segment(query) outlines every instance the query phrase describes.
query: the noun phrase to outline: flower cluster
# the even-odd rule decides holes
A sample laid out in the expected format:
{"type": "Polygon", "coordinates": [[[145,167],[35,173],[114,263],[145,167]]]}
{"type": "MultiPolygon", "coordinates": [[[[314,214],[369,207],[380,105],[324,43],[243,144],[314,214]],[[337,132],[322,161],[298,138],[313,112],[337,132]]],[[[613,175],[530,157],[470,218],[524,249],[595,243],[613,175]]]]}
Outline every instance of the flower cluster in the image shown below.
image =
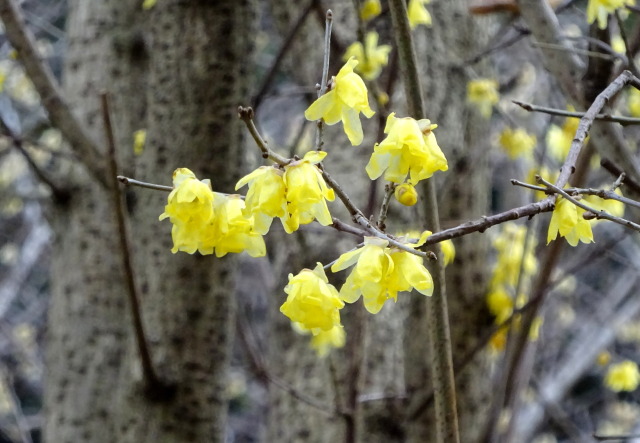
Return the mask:
{"type": "Polygon", "coordinates": [[[245,251],[253,257],[265,256],[266,252],[263,237],[253,229],[253,219],[243,216],[244,201],[237,195],[227,195],[213,192],[209,180],[199,181],[193,172],[186,168],[178,168],[173,175],[174,188],[169,195],[167,204],[159,219],[169,218],[172,224],[173,253],[181,251],[193,254],[196,250],[205,255],[215,253],[219,258],[230,252],[238,253],[245,251]]]}
{"type": "Polygon", "coordinates": [[[397,293],[414,289],[425,295],[431,295],[433,291],[433,281],[430,274],[423,264],[422,258],[409,252],[388,247],[388,241],[375,237],[365,237],[364,246],[355,250],[342,254],[331,268],[332,272],[336,272],[355,266],[340,290],[340,298],[349,303],[353,303],[363,296],[365,308],[371,313],[377,313],[388,299],[397,300],[397,293]]]}
{"type": "Polygon", "coordinates": [[[412,118],[396,118],[394,112],[388,116],[384,132],[387,136],[382,142],[374,146],[374,151],[365,169],[372,181],[384,174],[384,179],[396,183],[403,183],[409,175],[409,182],[414,185],[420,181],[429,178],[437,171],[445,171],[449,168],[446,158],[438,145],[433,130],[438,126],[425,119],[417,121],[412,118]]]}

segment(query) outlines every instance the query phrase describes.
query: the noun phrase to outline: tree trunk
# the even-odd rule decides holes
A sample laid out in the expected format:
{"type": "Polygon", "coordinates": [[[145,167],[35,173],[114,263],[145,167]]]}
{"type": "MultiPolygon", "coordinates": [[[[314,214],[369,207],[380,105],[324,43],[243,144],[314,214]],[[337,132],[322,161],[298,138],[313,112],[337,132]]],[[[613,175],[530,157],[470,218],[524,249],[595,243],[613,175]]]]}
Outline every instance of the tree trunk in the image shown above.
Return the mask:
{"type": "MultiPolygon", "coordinates": [[[[70,172],[78,187],[69,205],[55,208],[53,222],[57,239],[53,267],[52,301],[47,355],[46,436],[51,442],[104,441],[224,441],[227,404],[224,390],[232,340],[234,259],[230,256],[220,258],[171,253],[170,224],[157,221],[168,197],[165,193],[147,190],[129,191],[135,270],[142,300],[142,315],[150,345],[150,351],[159,375],[173,388],[161,393],[145,391],[120,262],[113,209],[105,189],[88,179],[79,167],[70,172]]],[[[216,191],[231,192],[240,172],[242,129],[235,112],[238,105],[248,100],[247,92],[253,10],[249,2],[162,1],[148,11],[141,10],[138,1],[85,2],[71,1],[68,21],[69,49],[65,73],[66,93],[98,141],[105,139],[97,95],[103,90],[111,91],[121,170],[151,182],[168,183],[175,167],[189,167],[201,178],[211,178],[216,191]],[[132,158],[132,130],[147,129],[147,143],[142,156],[132,158]]]]}

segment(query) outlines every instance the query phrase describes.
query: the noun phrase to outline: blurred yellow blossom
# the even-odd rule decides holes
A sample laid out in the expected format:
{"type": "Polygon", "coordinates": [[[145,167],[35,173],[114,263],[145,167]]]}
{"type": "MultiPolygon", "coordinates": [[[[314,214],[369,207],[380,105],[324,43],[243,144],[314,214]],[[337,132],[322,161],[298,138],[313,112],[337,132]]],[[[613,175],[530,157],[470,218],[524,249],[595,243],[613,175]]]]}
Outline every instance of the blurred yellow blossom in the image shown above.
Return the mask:
{"type": "Polygon", "coordinates": [[[432,22],[432,19],[430,14],[426,8],[426,5],[430,3],[431,0],[409,0],[409,3],[407,9],[409,21],[411,29],[415,29],[419,25],[431,26],[432,22]]]}
{"type": "Polygon", "coordinates": [[[343,58],[346,62],[353,57],[359,62],[355,67],[355,71],[359,73],[367,80],[374,80],[380,75],[382,68],[388,64],[388,57],[392,47],[389,45],[382,45],[378,46],[379,37],[377,32],[371,31],[366,34],[364,47],[361,42],[357,41],[351,44],[347,49],[343,58]]]}
{"type": "Polygon", "coordinates": [[[143,129],[134,131],[133,136],[133,151],[135,156],[141,155],[144,149],[146,138],[146,130],[143,129]]]}
{"type": "Polygon", "coordinates": [[[319,357],[325,357],[332,348],[341,348],[344,346],[346,339],[346,335],[343,326],[340,325],[336,325],[328,331],[321,331],[311,338],[310,346],[314,349],[319,357]]]}
{"type": "Polygon", "coordinates": [[[500,145],[511,159],[515,159],[519,157],[523,157],[527,159],[533,159],[532,154],[537,142],[536,136],[521,128],[513,129],[507,126],[500,135],[499,140],[500,145]]]}
{"type": "Polygon", "coordinates": [[[345,132],[353,146],[358,145],[363,141],[363,133],[359,115],[361,111],[368,119],[376,113],[369,107],[367,87],[361,77],[353,71],[358,62],[355,57],[351,57],[332,80],[332,89],[312,103],[305,113],[305,118],[312,121],[322,119],[328,125],[333,125],[342,120],[345,132]]]}
{"type": "Polygon", "coordinates": [[[614,392],[629,391],[634,391],[640,382],[640,372],[636,363],[629,360],[624,361],[610,366],[605,377],[605,385],[614,392]]]}
{"type": "Polygon", "coordinates": [[[604,366],[608,365],[611,360],[611,355],[608,351],[604,350],[605,351],[600,352],[596,358],[596,363],[600,366],[604,366]]]}
{"type": "Polygon", "coordinates": [[[417,121],[411,117],[396,118],[394,112],[388,116],[384,132],[387,136],[383,141],[374,146],[374,151],[365,169],[372,181],[384,174],[385,180],[403,184],[408,174],[410,178],[409,182],[414,185],[420,181],[430,177],[438,170],[444,171],[448,170],[448,163],[438,144],[433,131],[437,126],[426,119],[417,121]]]}
{"type": "Polygon", "coordinates": [[[493,106],[499,102],[498,82],[493,79],[482,78],[480,79],[472,80],[467,83],[467,102],[476,106],[483,117],[490,118],[492,113],[493,106]]]}
{"type": "MultiPolygon", "coordinates": [[[[559,162],[563,162],[565,159],[569,151],[576,132],[580,123],[580,119],[575,117],[567,117],[561,127],[555,125],[551,125],[547,134],[546,140],[550,155],[554,159],[559,162]]],[[[567,109],[572,112],[576,110],[572,106],[568,106],[567,109]]]]}
{"type": "Polygon", "coordinates": [[[445,240],[440,243],[443,255],[444,261],[444,266],[446,266],[454,261],[456,251],[453,243],[451,239],[445,240]]]}
{"type": "Polygon", "coordinates": [[[629,113],[634,117],[640,117],[640,90],[634,88],[630,88],[627,101],[629,113]]]}
{"type": "Polygon", "coordinates": [[[613,14],[618,9],[624,8],[627,6],[635,6],[635,0],[589,0],[587,7],[587,23],[594,23],[597,19],[598,27],[603,30],[607,27],[608,17],[609,14],[613,14]]]}
{"type": "Polygon", "coordinates": [[[361,20],[365,22],[370,20],[378,16],[381,12],[381,5],[380,0],[364,0],[362,3],[359,11],[361,20]]]}
{"type": "Polygon", "coordinates": [[[289,282],[284,290],[287,295],[287,299],[279,310],[293,322],[299,323],[302,328],[310,331],[315,335],[323,331],[330,331],[341,324],[339,310],[344,307],[344,303],[340,298],[338,292],[334,286],[329,283],[321,263],[318,263],[314,270],[304,269],[296,275],[289,274],[289,282]]]}

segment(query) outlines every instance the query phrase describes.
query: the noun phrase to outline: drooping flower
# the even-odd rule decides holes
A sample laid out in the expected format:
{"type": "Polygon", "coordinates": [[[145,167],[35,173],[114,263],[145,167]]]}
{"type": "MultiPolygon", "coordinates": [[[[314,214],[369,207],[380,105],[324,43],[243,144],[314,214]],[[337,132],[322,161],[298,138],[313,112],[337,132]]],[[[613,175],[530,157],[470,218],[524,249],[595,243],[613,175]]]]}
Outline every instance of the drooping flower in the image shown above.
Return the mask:
{"type": "Polygon", "coordinates": [[[498,84],[497,80],[484,78],[469,81],[467,84],[467,101],[471,104],[476,106],[480,112],[481,115],[487,119],[491,117],[493,106],[498,103],[499,99],[498,84]]]}
{"type": "Polygon", "coordinates": [[[415,188],[412,184],[408,183],[403,183],[395,188],[394,194],[397,201],[406,206],[412,206],[416,204],[418,200],[418,194],[415,188]]]}
{"type": "Polygon", "coordinates": [[[431,177],[436,170],[446,171],[448,167],[447,160],[438,145],[433,130],[438,126],[432,124],[429,120],[425,119],[417,121],[411,117],[401,118],[396,118],[394,112],[388,116],[384,132],[388,136],[380,143],[375,145],[373,153],[366,167],[369,176],[373,181],[384,173],[385,180],[403,184],[408,174],[410,178],[409,182],[414,185],[421,180],[431,177]]]}
{"type": "Polygon", "coordinates": [[[358,145],[363,141],[363,133],[359,115],[361,111],[368,119],[376,113],[369,107],[367,87],[361,77],[352,70],[359,62],[352,56],[340,70],[338,74],[332,81],[332,89],[312,103],[310,107],[305,111],[305,118],[312,121],[322,119],[328,125],[332,125],[342,120],[345,132],[353,146],[358,145]]]}
{"type": "Polygon", "coordinates": [[[297,230],[300,224],[309,224],[315,219],[322,225],[327,226],[333,223],[327,204],[327,200],[333,201],[335,197],[333,190],[328,187],[320,171],[316,165],[326,156],[326,152],[318,151],[309,151],[302,159],[286,165],[283,178],[286,189],[287,215],[283,221],[283,225],[287,233],[297,230]]]}
{"type": "Polygon", "coordinates": [[[598,27],[604,30],[607,26],[609,14],[613,14],[618,9],[624,8],[627,6],[631,6],[635,5],[635,0],[589,0],[587,8],[587,23],[594,23],[597,19],[598,27]]]}
{"type": "Polygon", "coordinates": [[[444,262],[445,267],[454,261],[456,252],[453,242],[449,239],[450,240],[445,240],[440,243],[440,246],[443,254],[444,262]]]}
{"type": "Polygon", "coordinates": [[[431,295],[433,291],[433,279],[423,264],[422,258],[409,252],[388,248],[388,241],[374,237],[365,237],[364,246],[358,249],[342,254],[331,268],[334,273],[355,265],[340,291],[341,298],[348,303],[352,303],[358,300],[362,294],[365,307],[372,314],[378,313],[388,299],[396,300],[398,292],[408,291],[415,289],[425,295],[431,295]]]}
{"type": "Polygon", "coordinates": [[[268,232],[274,217],[280,217],[285,225],[284,219],[287,213],[286,187],[283,177],[283,171],[274,167],[262,166],[239,180],[235,187],[236,190],[248,184],[249,188],[245,200],[246,208],[242,211],[246,217],[254,216],[254,225],[256,232],[264,235],[268,232]]]}
{"type": "Polygon", "coordinates": [[[364,22],[368,21],[376,17],[380,14],[382,10],[380,0],[365,0],[362,4],[359,12],[361,20],[364,22]]]}
{"type": "Polygon", "coordinates": [[[318,263],[314,270],[304,269],[295,276],[289,273],[289,282],[284,291],[288,294],[287,299],[279,310],[292,321],[300,324],[300,326],[316,335],[322,331],[330,331],[336,326],[340,326],[340,316],[339,311],[344,305],[335,287],[329,283],[321,263],[318,263]]]}
{"type": "Polygon", "coordinates": [[[590,223],[582,217],[583,210],[561,196],[558,196],[555,205],[549,227],[547,239],[547,244],[551,241],[556,239],[558,235],[565,237],[567,241],[571,246],[575,246],[581,241],[585,243],[589,243],[594,241],[590,223]]]}
{"type": "Polygon", "coordinates": [[[528,159],[532,159],[532,154],[537,142],[535,135],[529,133],[525,130],[521,128],[513,129],[507,126],[500,135],[499,140],[501,146],[506,152],[509,158],[514,159],[519,157],[523,157],[528,159]]]}
{"type": "Polygon", "coordinates": [[[197,251],[204,255],[216,253],[219,258],[230,252],[238,253],[245,251],[253,257],[265,256],[266,252],[263,237],[253,229],[253,218],[246,218],[242,213],[244,202],[238,195],[228,195],[212,192],[209,180],[199,181],[193,172],[185,168],[178,168],[173,175],[174,188],[168,198],[168,203],[159,219],[169,218],[172,224],[173,253],[180,251],[192,254],[197,251]]]}
{"type": "Polygon", "coordinates": [[[364,48],[362,43],[358,41],[351,44],[347,49],[343,58],[346,61],[353,57],[359,62],[355,67],[355,71],[359,73],[367,80],[374,80],[380,75],[382,68],[388,64],[388,57],[392,47],[389,45],[382,45],[378,46],[378,33],[371,31],[366,34],[364,48]]]}
{"type": "Polygon", "coordinates": [[[629,391],[634,391],[640,383],[640,372],[636,363],[629,360],[624,361],[610,366],[605,377],[605,385],[614,392],[629,391]]]}
{"type": "Polygon", "coordinates": [[[409,0],[409,3],[407,9],[408,16],[411,29],[415,29],[419,25],[431,26],[432,22],[432,18],[425,5],[429,4],[431,0],[409,0]]]}

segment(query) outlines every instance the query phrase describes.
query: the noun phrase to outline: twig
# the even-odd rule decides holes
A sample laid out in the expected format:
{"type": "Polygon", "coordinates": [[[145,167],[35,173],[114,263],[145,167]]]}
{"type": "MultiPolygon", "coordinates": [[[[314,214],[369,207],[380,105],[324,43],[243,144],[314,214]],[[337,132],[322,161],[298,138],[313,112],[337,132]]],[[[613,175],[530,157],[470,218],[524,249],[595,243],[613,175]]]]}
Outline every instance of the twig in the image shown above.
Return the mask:
{"type": "MultiPolygon", "coordinates": [[[[625,172],[610,160],[606,158],[602,158],[600,163],[602,167],[613,175],[618,177],[625,172]]],[[[622,183],[629,187],[634,192],[637,194],[640,194],[640,184],[626,174],[622,181],[622,183]]]]}
{"type": "MultiPolygon", "coordinates": [[[[430,267],[434,285],[434,293],[426,303],[426,317],[431,353],[431,372],[435,395],[436,429],[436,439],[443,442],[456,443],[460,441],[452,355],[443,260],[439,260],[430,267]]],[[[400,65],[409,115],[416,120],[425,119],[425,114],[417,60],[408,19],[406,5],[403,0],[389,0],[392,23],[392,30],[398,51],[400,65]]],[[[428,228],[433,231],[440,231],[440,224],[435,184],[433,180],[426,180],[424,187],[425,192],[426,220],[428,228]]],[[[435,253],[442,258],[442,250],[436,246],[435,253]]]]}
{"type": "Polygon", "coordinates": [[[386,224],[385,224],[392,195],[393,195],[396,187],[396,183],[390,182],[385,185],[385,192],[382,203],[377,223],[378,228],[383,231],[386,229],[386,224]]]}
{"type": "Polygon", "coordinates": [[[627,440],[635,438],[640,438],[640,434],[614,435],[605,435],[595,434],[595,433],[592,435],[594,439],[601,441],[616,440],[627,440]]]}
{"type": "MultiPolygon", "coordinates": [[[[512,100],[513,103],[530,112],[539,112],[557,116],[581,118],[586,114],[583,112],[575,112],[554,108],[535,105],[528,103],[512,100]]],[[[640,118],[627,117],[623,116],[613,116],[609,114],[597,114],[594,119],[599,120],[619,123],[624,126],[631,125],[640,125],[640,118]]]]}
{"type": "Polygon", "coordinates": [[[627,66],[630,71],[636,76],[640,75],[640,70],[639,72],[635,63],[633,54],[632,54],[628,39],[620,13],[617,8],[614,12],[620,34],[625,46],[625,52],[627,60],[627,66]]]}
{"type": "Polygon", "coordinates": [[[54,199],[59,203],[67,202],[71,196],[69,190],[61,187],[52,180],[48,175],[35,161],[29,153],[25,149],[20,139],[12,136],[12,141],[15,148],[23,157],[29,165],[31,169],[38,179],[46,185],[51,191],[54,199]]]}
{"type": "Polygon", "coordinates": [[[131,178],[119,175],[117,177],[117,181],[125,185],[136,186],[150,189],[171,192],[174,188],[171,186],[160,185],[141,181],[131,178]]]}
{"type": "Polygon", "coordinates": [[[118,185],[119,181],[117,175],[118,167],[114,133],[110,113],[110,101],[107,93],[102,93],[100,97],[107,144],[108,161],[107,163],[108,175],[110,179],[110,190],[119,236],[119,246],[126,286],[131,309],[134,330],[146,387],[147,394],[164,396],[167,387],[158,377],[153,364],[147,339],[145,334],[139,299],[131,257],[131,248],[125,218],[125,206],[118,185]]]}
{"type": "MultiPolygon", "coordinates": [[[[329,9],[326,13],[325,20],[324,54],[323,68],[320,86],[318,90],[318,99],[327,92],[328,84],[328,76],[330,56],[331,46],[331,36],[333,17],[333,12],[329,9]]],[[[321,150],[324,143],[322,139],[323,125],[323,120],[319,119],[316,123],[317,127],[316,136],[316,150],[321,150]]]]}
{"type": "Polygon", "coordinates": [[[85,128],[72,112],[70,106],[65,100],[61,91],[49,66],[44,63],[37,50],[35,37],[27,28],[16,0],[3,0],[0,4],[0,18],[4,24],[6,35],[11,44],[16,50],[24,68],[38,93],[53,125],[57,127],[69,142],[81,163],[90,171],[94,179],[106,187],[110,185],[105,173],[104,157],[97,145],[87,132],[85,128]]]}
{"type": "Polygon", "coordinates": [[[595,58],[599,58],[607,60],[614,60],[619,59],[619,56],[609,55],[611,54],[597,52],[593,51],[570,47],[567,47],[563,45],[550,43],[532,42],[532,46],[547,49],[566,52],[569,52],[580,55],[584,55],[595,58]]]}
{"type": "Polygon", "coordinates": [[[630,221],[610,214],[603,210],[599,211],[585,204],[571,196],[564,190],[548,182],[539,176],[536,176],[536,180],[563,197],[575,205],[585,210],[594,214],[599,219],[605,219],[640,232],[640,225],[630,221]]]}
{"type": "Polygon", "coordinates": [[[265,75],[260,87],[253,100],[253,108],[258,109],[265,97],[285,56],[291,47],[291,46],[310,13],[319,1],[317,0],[310,0],[308,6],[304,9],[283,41],[283,43],[266,75],[265,75]]]}

